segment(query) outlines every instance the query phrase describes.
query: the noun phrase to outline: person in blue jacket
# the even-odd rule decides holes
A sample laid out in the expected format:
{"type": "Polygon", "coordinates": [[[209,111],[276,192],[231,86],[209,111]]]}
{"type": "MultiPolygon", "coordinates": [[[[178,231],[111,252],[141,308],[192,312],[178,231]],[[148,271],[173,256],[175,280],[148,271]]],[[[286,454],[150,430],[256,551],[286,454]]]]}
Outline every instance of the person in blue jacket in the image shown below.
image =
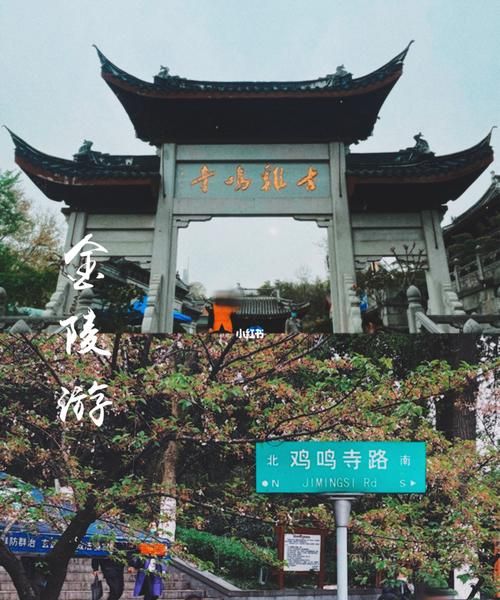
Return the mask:
{"type": "MultiPolygon", "coordinates": [[[[141,556],[136,556],[130,560],[129,572],[136,572],[136,577],[133,595],[137,597],[143,596],[144,600],[156,600],[161,597],[164,590],[164,583],[167,570],[165,558],[161,557],[141,556]]],[[[156,523],[150,524],[150,534],[153,539],[156,532],[156,523]]]]}
{"type": "Polygon", "coordinates": [[[148,557],[134,559],[132,567],[137,572],[133,595],[136,597],[144,596],[144,600],[157,600],[162,595],[164,588],[164,580],[166,572],[166,567],[165,562],[160,558],[148,557]]]}

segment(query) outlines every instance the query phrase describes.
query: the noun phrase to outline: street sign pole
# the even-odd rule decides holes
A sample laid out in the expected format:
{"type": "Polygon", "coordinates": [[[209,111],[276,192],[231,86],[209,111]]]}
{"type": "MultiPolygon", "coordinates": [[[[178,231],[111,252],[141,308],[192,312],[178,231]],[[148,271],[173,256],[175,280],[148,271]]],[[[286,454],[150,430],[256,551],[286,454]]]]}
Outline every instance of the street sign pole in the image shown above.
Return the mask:
{"type": "Polygon", "coordinates": [[[337,600],[348,600],[348,568],[347,531],[352,501],[355,496],[374,493],[421,494],[426,492],[426,442],[344,441],[261,442],[256,444],[256,491],[260,493],[273,494],[293,493],[298,494],[323,494],[334,501],[337,549],[337,600]]]}
{"type": "Polygon", "coordinates": [[[328,495],[334,502],[336,533],[336,554],[337,562],[336,566],[337,572],[337,600],[348,600],[348,562],[347,529],[349,522],[352,501],[355,499],[354,496],[340,496],[328,495]]]}

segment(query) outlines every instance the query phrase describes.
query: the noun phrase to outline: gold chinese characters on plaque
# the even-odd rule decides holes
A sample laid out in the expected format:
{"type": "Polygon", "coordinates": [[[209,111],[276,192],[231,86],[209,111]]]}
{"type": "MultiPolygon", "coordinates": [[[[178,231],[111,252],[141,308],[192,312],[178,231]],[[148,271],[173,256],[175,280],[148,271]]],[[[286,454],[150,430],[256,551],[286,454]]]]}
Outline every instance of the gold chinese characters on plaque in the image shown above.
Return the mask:
{"type": "MultiPolygon", "coordinates": [[[[268,192],[272,190],[279,192],[288,187],[284,166],[275,165],[268,164],[264,165],[264,169],[260,175],[261,181],[260,190],[263,192],[268,192]]],[[[224,179],[224,184],[233,188],[234,192],[244,192],[250,189],[254,180],[246,175],[245,167],[241,164],[236,166],[235,172],[224,179]]],[[[199,175],[191,180],[191,186],[199,186],[201,191],[206,194],[209,190],[209,182],[211,178],[217,179],[217,173],[215,169],[211,170],[205,163],[200,168],[199,175]]],[[[318,169],[310,165],[306,174],[293,182],[298,187],[302,187],[309,192],[314,192],[317,188],[318,169]]]]}

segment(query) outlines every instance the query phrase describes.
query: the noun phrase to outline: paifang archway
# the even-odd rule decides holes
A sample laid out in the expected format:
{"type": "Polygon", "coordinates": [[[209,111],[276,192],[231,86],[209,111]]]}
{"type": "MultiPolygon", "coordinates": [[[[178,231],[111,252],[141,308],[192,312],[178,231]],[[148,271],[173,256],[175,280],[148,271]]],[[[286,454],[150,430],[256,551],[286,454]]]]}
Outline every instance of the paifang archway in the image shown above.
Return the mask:
{"type": "MultiPolygon", "coordinates": [[[[430,313],[449,314],[456,308],[440,225],[446,202],[458,198],[494,158],[488,137],[467,151],[436,157],[420,134],[415,136],[415,146],[393,153],[350,153],[350,145],[371,136],[381,106],[402,73],[407,48],[388,63],[365,77],[354,78],[342,66],[333,74],[316,80],[296,82],[219,82],[195,81],[173,76],[164,67],[152,83],[139,80],[114,65],[98,50],[104,79],[127,111],[139,138],[157,147],[156,156],[112,156],[91,150],[87,142],[71,162],[41,153],[12,133],[16,148],[16,161],[48,197],[68,203],[68,248],[89,232],[107,247],[111,257],[124,257],[147,266],[150,273],[148,303],[141,331],[159,334],[173,330],[178,231],[193,222],[220,216],[285,216],[314,222],[327,229],[334,332],[354,333],[361,331],[359,300],[355,294],[356,266],[411,246],[425,258],[430,313]]],[[[47,308],[54,314],[65,314],[75,300],[63,277],[47,308]]]]}
{"type": "MultiPolygon", "coordinates": [[[[165,144],[162,148],[162,160],[166,184],[160,195],[156,217],[158,226],[155,232],[151,272],[157,275],[159,307],[165,306],[167,316],[172,313],[173,286],[175,281],[178,229],[187,227],[192,220],[207,220],[219,216],[243,217],[282,216],[312,221],[328,229],[330,268],[331,290],[339,291],[339,271],[344,279],[343,287],[352,288],[355,276],[351,236],[342,236],[338,228],[349,227],[349,215],[346,192],[340,180],[340,175],[344,169],[341,144],[329,144],[287,145],[278,144],[258,145],[181,145],[165,144]],[[165,256],[169,256],[170,264],[165,268],[165,256]]],[[[343,331],[348,331],[346,298],[348,294],[338,294],[333,302],[335,319],[343,331]]],[[[144,329],[156,331],[162,316],[160,308],[156,313],[147,313],[145,319],[152,318],[152,323],[144,322],[144,329]]],[[[351,318],[359,320],[350,324],[350,329],[360,329],[359,311],[356,307],[351,318]]]]}

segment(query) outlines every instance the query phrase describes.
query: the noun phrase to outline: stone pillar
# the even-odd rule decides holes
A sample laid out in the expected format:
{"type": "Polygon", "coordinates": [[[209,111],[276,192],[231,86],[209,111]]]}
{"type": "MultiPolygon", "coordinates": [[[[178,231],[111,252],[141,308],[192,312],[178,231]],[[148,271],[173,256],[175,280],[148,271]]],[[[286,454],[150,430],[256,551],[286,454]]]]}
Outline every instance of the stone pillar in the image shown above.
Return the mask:
{"type": "Polygon", "coordinates": [[[451,280],[445,247],[440,222],[440,216],[437,210],[426,210],[421,212],[422,220],[422,224],[427,251],[428,263],[428,268],[426,271],[426,279],[429,299],[428,314],[447,314],[444,297],[444,289],[452,289],[451,280]]]}
{"type": "Polygon", "coordinates": [[[161,151],[161,182],[156,213],[150,276],[150,291],[154,288],[158,293],[153,297],[150,293],[142,329],[142,333],[170,333],[173,329],[173,300],[175,293],[175,282],[177,247],[177,231],[173,224],[173,201],[175,186],[176,144],[163,144],[161,151]]]}
{"type": "Polygon", "coordinates": [[[409,332],[411,334],[418,333],[419,327],[416,321],[416,313],[425,313],[422,304],[422,299],[420,291],[416,286],[412,285],[407,289],[406,295],[407,293],[408,306],[407,313],[409,332]]]}
{"type": "Polygon", "coordinates": [[[361,317],[353,313],[349,296],[349,291],[346,286],[355,283],[356,279],[351,223],[346,184],[345,147],[343,143],[329,143],[330,165],[330,180],[332,204],[332,224],[328,230],[328,242],[332,304],[333,328],[334,333],[356,333],[361,332],[361,317]]]}
{"type": "MultiPolygon", "coordinates": [[[[71,281],[67,276],[68,273],[74,276],[80,262],[79,257],[75,257],[74,261],[68,265],[63,264],[65,273],[59,272],[56,288],[45,308],[45,314],[48,316],[61,316],[69,313],[76,297],[77,293],[74,289],[71,281]]],[[[68,227],[64,248],[64,255],[73,246],[85,237],[86,226],[87,222],[87,213],[80,211],[72,211],[67,219],[68,227]]]]}
{"type": "Polygon", "coordinates": [[[341,331],[340,324],[344,322],[342,311],[342,307],[340,299],[340,291],[342,288],[337,271],[337,263],[335,259],[335,238],[333,221],[333,217],[328,223],[327,231],[328,251],[328,261],[331,303],[332,303],[331,310],[332,324],[334,333],[338,333],[341,331]]]}

